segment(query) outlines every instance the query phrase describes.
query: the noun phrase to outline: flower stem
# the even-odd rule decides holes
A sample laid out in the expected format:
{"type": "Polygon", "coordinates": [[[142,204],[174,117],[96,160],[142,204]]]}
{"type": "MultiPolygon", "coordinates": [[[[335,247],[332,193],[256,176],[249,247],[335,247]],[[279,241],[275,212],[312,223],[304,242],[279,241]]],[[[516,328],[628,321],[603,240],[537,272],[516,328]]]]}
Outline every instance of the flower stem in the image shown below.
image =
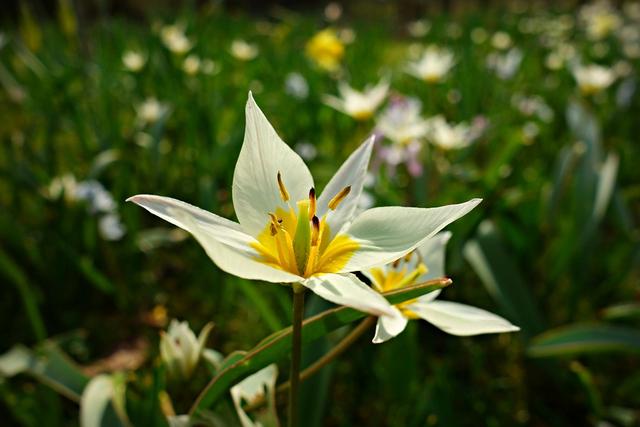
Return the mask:
{"type": "Polygon", "coordinates": [[[304,288],[300,285],[294,283],[293,290],[293,314],[291,360],[290,370],[289,411],[288,427],[298,427],[299,423],[299,411],[298,404],[300,377],[301,353],[301,336],[304,306],[304,288]]]}
{"type": "MultiPolygon", "coordinates": [[[[374,324],[377,318],[374,316],[368,316],[334,347],[308,367],[301,372],[300,379],[302,382],[312,376],[335,359],[354,343],[358,338],[374,324]]],[[[292,385],[288,382],[286,382],[277,387],[277,392],[280,393],[284,392],[292,385]]]]}
{"type": "MultiPolygon", "coordinates": [[[[311,365],[302,371],[299,376],[300,381],[305,381],[334,360],[348,348],[366,331],[375,324],[377,318],[374,316],[368,316],[335,346],[311,365]]],[[[263,406],[267,401],[263,398],[258,398],[250,404],[244,407],[245,411],[250,412],[263,406]]],[[[278,386],[276,392],[278,395],[282,395],[291,389],[291,382],[287,381],[278,386]]]]}

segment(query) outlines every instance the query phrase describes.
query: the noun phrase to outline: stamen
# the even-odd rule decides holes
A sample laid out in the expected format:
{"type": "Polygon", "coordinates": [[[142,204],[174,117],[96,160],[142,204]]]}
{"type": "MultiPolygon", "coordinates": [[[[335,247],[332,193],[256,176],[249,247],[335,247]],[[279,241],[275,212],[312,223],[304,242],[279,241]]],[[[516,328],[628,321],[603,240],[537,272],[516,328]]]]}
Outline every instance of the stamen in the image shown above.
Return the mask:
{"type": "Polygon", "coordinates": [[[317,246],[318,244],[318,240],[320,232],[320,223],[318,217],[314,215],[312,218],[312,227],[311,242],[311,246],[317,246]]]}
{"type": "Polygon", "coordinates": [[[290,198],[289,194],[284,184],[282,178],[281,173],[282,172],[278,171],[277,176],[277,180],[281,197],[284,202],[288,202],[290,198]]]}
{"type": "Polygon", "coordinates": [[[328,204],[329,209],[334,210],[335,210],[340,203],[345,199],[350,192],[351,190],[351,186],[348,186],[343,189],[330,200],[328,204]]]}
{"type": "Polygon", "coordinates": [[[316,210],[316,198],[315,189],[312,187],[309,192],[309,199],[310,203],[309,208],[309,217],[313,218],[314,216],[315,218],[316,210]]]}

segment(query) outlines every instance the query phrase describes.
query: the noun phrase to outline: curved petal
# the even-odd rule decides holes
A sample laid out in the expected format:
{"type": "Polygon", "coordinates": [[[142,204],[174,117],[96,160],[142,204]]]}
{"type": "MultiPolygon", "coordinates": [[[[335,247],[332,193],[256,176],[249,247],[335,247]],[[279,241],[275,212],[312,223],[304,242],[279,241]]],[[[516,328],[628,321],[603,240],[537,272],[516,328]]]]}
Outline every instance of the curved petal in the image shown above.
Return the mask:
{"type": "MultiPolygon", "coordinates": [[[[446,246],[451,236],[451,232],[446,231],[439,233],[423,242],[417,249],[417,250],[421,257],[423,262],[427,267],[428,271],[417,279],[417,282],[421,282],[446,276],[444,267],[446,250],[446,246]]],[[[433,293],[427,294],[428,295],[434,294],[433,293]]]]}
{"type": "Polygon", "coordinates": [[[175,199],[165,197],[149,195],[137,195],[128,199],[169,222],[191,233],[199,242],[216,265],[226,272],[245,279],[260,280],[277,283],[287,283],[301,281],[301,277],[276,269],[258,261],[260,255],[251,245],[256,240],[242,231],[239,224],[175,199]]]}
{"type": "Polygon", "coordinates": [[[338,235],[344,224],[352,220],[358,205],[370,159],[375,136],[371,136],[355,151],[348,158],[334,175],[323,190],[318,200],[318,216],[321,217],[328,212],[327,221],[332,236],[338,235]],[[329,201],[347,186],[351,187],[350,192],[334,211],[330,211],[328,207],[329,201]]]}
{"type": "Polygon", "coordinates": [[[520,328],[512,324],[507,320],[499,316],[479,308],[471,306],[448,301],[434,301],[426,303],[419,301],[408,306],[407,308],[423,319],[447,333],[454,335],[461,336],[518,331],[520,328]]]}
{"type": "Polygon", "coordinates": [[[301,282],[303,286],[309,289],[319,296],[335,304],[351,307],[357,310],[379,316],[385,315],[394,316],[396,310],[383,296],[366,285],[362,282],[353,274],[323,274],[318,276],[314,276],[301,282]]]}
{"type": "Polygon", "coordinates": [[[399,312],[396,308],[397,313],[393,316],[379,316],[376,326],[375,334],[372,342],[377,344],[382,343],[400,334],[405,328],[409,320],[399,312]]]}
{"type": "Polygon", "coordinates": [[[482,199],[473,199],[464,203],[433,208],[384,207],[370,209],[357,216],[344,232],[360,246],[354,253],[340,272],[348,272],[362,270],[374,266],[389,263],[403,256],[423,243],[452,222],[463,216],[480,203],[482,199]]]}
{"type": "Polygon", "coordinates": [[[313,187],[313,179],[305,163],[295,151],[282,141],[255,102],[250,92],[246,107],[246,124],[244,140],[234,172],[232,192],[234,208],[239,222],[244,232],[255,237],[268,225],[268,212],[275,212],[278,207],[288,210],[288,205],[281,198],[277,179],[278,171],[290,196],[292,205],[297,201],[308,197],[309,190],[313,187]]]}

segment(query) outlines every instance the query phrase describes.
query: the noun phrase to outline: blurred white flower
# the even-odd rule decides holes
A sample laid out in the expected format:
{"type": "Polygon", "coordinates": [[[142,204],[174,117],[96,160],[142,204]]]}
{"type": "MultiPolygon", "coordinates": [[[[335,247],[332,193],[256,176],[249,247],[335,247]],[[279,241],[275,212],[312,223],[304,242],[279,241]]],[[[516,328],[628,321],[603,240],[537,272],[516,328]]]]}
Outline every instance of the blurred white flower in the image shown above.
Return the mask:
{"type": "Polygon", "coordinates": [[[106,240],[113,241],[120,240],[124,236],[125,232],[125,228],[121,221],[119,215],[112,213],[108,213],[110,214],[105,215],[100,218],[98,223],[99,231],[102,237],[106,240]]]}
{"type": "Polygon", "coordinates": [[[324,95],[323,98],[324,103],[339,111],[348,115],[357,120],[365,120],[370,118],[386,97],[389,89],[389,83],[387,79],[382,79],[377,85],[372,87],[368,86],[361,92],[354,89],[345,82],[339,82],[338,89],[340,94],[340,98],[330,95],[324,95]]]}
{"type": "Polygon", "coordinates": [[[427,20],[421,19],[408,23],[407,26],[407,30],[412,37],[419,38],[423,37],[430,31],[431,25],[427,20]]]}
{"type": "Polygon", "coordinates": [[[253,59],[258,56],[259,51],[258,47],[254,44],[247,43],[245,40],[237,39],[232,41],[230,48],[230,54],[237,59],[244,61],[248,61],[253,59]]]}
{"type": "Polygon", "coordinates": [[[291,72],[286,75],[285,81],[285,92],[290,95],[297,99],[303,100],[307,98],[309,93],[309,87],[307,81],[301,73],[295,72],[291,72]]]}
{"type": "Polygon", "coordinates": [[[398,144],[404,144],[424,138],[428,130],[428,125],[425,119],[420,116],[421,110],[421,103],[418,99],[401,97],[393,100],[377,119],[376,128],[376,132],[383,135],[392,142],[398,144]]]}
{"type": "Polygon", "coordinates": [[[398,165],[404,163],[409,174],[414,177],[421,175],[423,170],[419,154],[422,148],[422,144],[418,141],[413,141],[406,144],[394,144],[390,146],[379,146],[377,153],[377,157],[387,165],[387,173],[389,176],[393,176],[398,165]]]}
{"type": "Polygon", "coordinates": [[[217,74],[220,70],[220,68],[216,62],[211,59],[206,58],[201,61],[201,69],[204,74],[211,75],[217,74]]]}
{"type": "Polygon", "coordinates": [[[338,20],[341,16],[343,11],[342,7],[339,3],[335,2],[331,2],[325,7],[324,12],[325,18],[330,22],[334,22],[338,20]]]}
{"type": "Polygon", "coordinates": [[[454,65],[454,56],[452,52],[446,49],[442,49],[434,46],[430,46],[423,53],[422,57],[417,61],[411,62],[407,65],[406,72],[429,83],[435,83],[439,82],[444,78],[454,65]]]}
{"type": "Polygon", "coordinates": [[[523,139],[525,144],[529,144],[534,141],[537,136],[538,136],[540,132],[540,128],[537,123],[532,121],[528,121],[523,125],[522,130],[523,139]]]}
{"type": "Polygon", "coordinates": [[[95,180],[80,181],[75,188],[74,200],[79,200],[87,202],[91,213],[112,213],[116,208],[116,204],[112,196],[104,187],[101,183],[95,180]]]}
{"type": "Polygon", "coordinates": [[[271,364],[252,375],[246,378],[229,390],[242,427],[250,427],[279,426],[276,409],[276,383],[278,372],[277,364],[271,364]],[[251,404],[260,401],[266,402],[267,408],[257,413],[254,421],[245,411],[243,406],[247,404],[251,404]]]}
{"type": "Polygon", "coordinates": [[[208,323],[203,327],[197,339],[194,332],[190,328],[187,321],[180,322],[174,318],[170,324],[167,332],[161,331],[160,354],[162,359],[171,377],[186,380],[190,377],[198,363],[205,347],[206,341],[213,326],[213,323],[208,323]]]}
{"type": "Polygon", "coordinates": [[[53,178],[49,184],[44,190],[43,192],[45,196],[51,199],[57,199],[63,195],[67,201],[75,200],[75,196],[77,187],[77,182],[75,176],[69,172],[60,176],[53,178]]]}
{"type": "Polygon", "coordinates": [[[512,40],[511,36],[507,33],[503,31],[499,31],[494,33],[491,40],[492,46],[497,49],[502,50],[506,50],[512,46],[512,40]]]}
{"type": "Polygon", "coordinates": [[[124,65],[129,71],[136,72],[140,71],[146,63],[146,57],[141,53],[133,50],[129,50],[124,53],[122,57],[122,61],[124,65]]]}
{"type": "Polygon", "coordinates": [[[154,123],[163,117],[168,111],[168,106],[165,104],[160,102],[154,97],[150,97],[136,107],[137,112],[138,120],[141,124],[149,124],[154,123]]]}
{"type": "Polygon", "coordinates": [[[595,64],[589,64],[587,65],[577,65],[573,67],[572,72],[580,90],[585,95],[589,95],[601,92],[602,90],[606,89],[616,80],[616,73],[610,68],[595,64]]]}
{"type": "Polygon", "coordinates": [[[162,40],[166,47],[172,52],[178,54],[183,54],[189,51],[193,46],[190,40],[185,35],[183,27],[178,25],[169,25],[162,27],[161,32],[160,32],[162,40]]]}
{"type": "Polygon", "coordinates": [[[512,105],[516,108],[523,114],[528,117],[535,116],[542,121],[547,123],[554,119],[554,113],[551,107],[546,103],[542,97],[534,95],[535,96],[525,96],[519,93],[516,93],[512,96],[511,101],[512,105]]]}
{"type": "Polygon", "coordinates": [[[201,65],[201,60],[197,55],[191,54],[187,56],[183,62],[183,66],[182,67],[184,72],[189,75],[193,75],[199,72],[201,65]]]}
{"type": "Polygon", "coordinates": [[[473,43],[477,44],[481,44],[485,42],[488,38],[488,34],[486,30],[481,27],[477,27],[471,30],[470,36],[473,43]]]}
{"type": "Polygon", "coordinates": [[[295,151],[305,160],[309,161],[314,159],[317,155],[317,151],[316,147],[312,144],[307,142],[300,142],[295,145],[295,151]]]}
{"type": "Polygon", "coordinates": [[[354,42],[356,38],[356,34],[354,30],[351,28],[346,27],[348,28],[343,28],[338,31],[338,36],[341,41],[345,44],[350,44],[354,42]]]}
{"type": "Polygon", "coordinates": [[[515,47],[503,54],[495,52],[490,54],[487,58],[487,65],[489,69],[493,70],[500,79],[505,80],[511,79],[515,75],[519,68],[523,58],[523,54],[521,50],[515,47]]]}
{"type": "Polygon", "coordinates": [[[428,138],[430,142],[444,150],[459,149],[469,146],[474,140],[474,136],[471,127],[465,123],[461,123],[454,125],[447,122],[442,116],[439,115],[428,119],[428,138]]]}

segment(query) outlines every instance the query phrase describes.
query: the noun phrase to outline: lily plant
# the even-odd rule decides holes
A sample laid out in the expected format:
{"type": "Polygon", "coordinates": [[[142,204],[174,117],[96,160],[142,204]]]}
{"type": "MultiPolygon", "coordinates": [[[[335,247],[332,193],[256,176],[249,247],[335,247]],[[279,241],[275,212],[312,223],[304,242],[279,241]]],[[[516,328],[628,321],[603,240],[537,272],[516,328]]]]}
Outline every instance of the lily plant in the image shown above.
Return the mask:
{"type": "MultiPolygon", "coordinates": [[[[404,330],[409,320],[416,319],[423,319],[445,332],[454,335],[461,336],[518,331],[519,327],[512,324],[504,318],[479,308],[454,302],[436,300],[441,291],[437,290],[413,300],[405,302],[397,306],[402,316],[378,318],[373,343],[381,343],[394,337],[404,330]]],[[[373,288],[380,292],[387,292],[445,276],[444,265],[446,245],[451,236],[451,232],[442,232],[423,243],[414,251],[390,264],[379,267],[375,267],[363,272],[371,281],[373,288]]]]}
{"type": "Polygon", "coordinates": [[[360,281],[353,273],[391,262],[406,255],[448,225],[474,208],[482,200],[473,199],[463,203],[434,208],[380,207],[356,213],[373,145],[373,138],[368,138],[341,166],[318,197],[313,179],[307,167],[298,154],[283,142],[249,93],[246,109],[246,124],[244,140],[233,176],[232,199],[238,223],[175,199],[152,195],[137,195],[128,199],[169,222],[191,233],[218,267],[229,273],[245,279],[291,284],[294,292],[293,313],[292,377],[290,405],[294,412],[297,387],[304,288],[308,289],[326,300],[379,316],[396,318],[399,312],[383,296],[360,281]]]}
{"type": "Polygon", "coordinates": [[[436,47],[438,46],[430,46],[425,50],[420,58],[416,61],[409,62],[406,68],[406,72],[411,75],[428,83],[438,83],[443,80],[455,64],[455,58],[453,53],[447,49],[436,47]]]}

